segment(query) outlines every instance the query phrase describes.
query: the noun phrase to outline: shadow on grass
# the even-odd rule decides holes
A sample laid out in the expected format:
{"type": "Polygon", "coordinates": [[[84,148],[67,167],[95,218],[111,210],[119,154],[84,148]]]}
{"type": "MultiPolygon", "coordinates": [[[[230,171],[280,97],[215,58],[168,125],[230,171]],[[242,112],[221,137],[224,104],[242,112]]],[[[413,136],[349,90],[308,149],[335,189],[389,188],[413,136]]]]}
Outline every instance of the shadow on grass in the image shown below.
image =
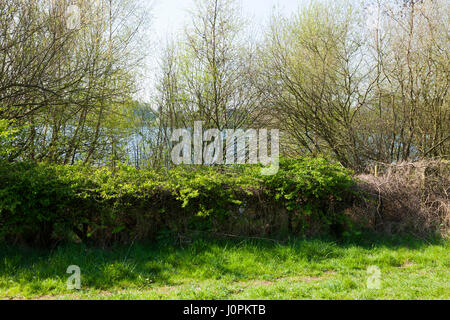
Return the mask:
{"type": "Polygon", "coordinates": [[[149,244],[135,244],[131,246],[115,246],[104,249],[77,244],[66,245],[50,250],[21,247],[0,246],[0,292],[8,287],[8,283],[13,283],[21,288],[28,285],[32,293],[41,294],[53,288],[57,291],[64,291],[66,281],[69,276],[66,272],[68,266],[77,264],[81,269],[83,287],[99,290],[107,290],[112,287],[120,288],[150,289],[155,285],[178,285],[190,280],[221,279],[225,278],[231,281],[253,279],[276,272],[282,264],[290,273],[303,264],[306,268],[313,263],[319,264],[330,259],[344,259],[350,250],[356,249],[360,255],[373,250],[395,250],[406,248],[414,252],[433,245],[442,245],[447,246],[448,242],[439,239],[423,240],[412,237],[383,237],[371,234],[366,234],[340,241],[332,238],[290,239],[284,241],[255,239],[226,239],[196,238],[181,247],[167,241],[149,244]]]}

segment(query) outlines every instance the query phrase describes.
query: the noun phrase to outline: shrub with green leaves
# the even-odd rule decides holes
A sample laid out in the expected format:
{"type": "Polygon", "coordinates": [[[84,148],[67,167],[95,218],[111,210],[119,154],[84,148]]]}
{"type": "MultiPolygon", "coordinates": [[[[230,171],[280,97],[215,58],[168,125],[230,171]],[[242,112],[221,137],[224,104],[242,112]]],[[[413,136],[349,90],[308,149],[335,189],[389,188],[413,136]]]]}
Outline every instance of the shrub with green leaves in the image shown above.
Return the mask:
{"type": "Polygon", "coordinates": [[[312,219],[317,221],[322,224],[334,225],[345,223],[340,204],[345,204],[348,197],[352,195],[350,191],[354,183],[352,176],[352,171],[344,168],[339,164],[329,162],[322,158],[312,158],[290,159],[283,158],[280,162],[280,169],[277,175],[264,177],[264,184],[271,196],[277,201],[281,202],[286,209],[291,212],[291,218],[296,219],[298,223],[302,222],[300,227],[304,228],[309,226],[304,222],[312,219]]]}
{"type": "Polygon", "coordinates": [[[0,119],[0,159],[4,159],[8,157],[8,155],[15,149],[11,146],[11,142],[14,138],[18,132],[18,129],[13,127],[11,121],[8,121],[4,119],[0,119]]]}
{"type": "Polygon", "coordinates": [[[64,223],[68,222],[65,213],[75,199],[76,195],[70,184],[64,181],[65,173],[55,167],[28,163],[20,163],[10,164],[2,163],[0,166],[0,233],[3,235],[14,235],[26,239],[33,236],[33,240],[48,243],[53,226],[59,223],[64,223]]]}
{"type": "Polygon", "coordinates": [[[281,221],[286,221],[290,233],[307,232],[312,222],[323,225],[322,232],[339,221],[342,211],[340,205],[350,193],[353,182],[350,171],[337,164],[321,159],[302,158],[298,159],[281,159],[279,173],[273,176],[261,176],[259,166],[180,166],[166,171],[156,171],[123,165],[113,170],[105,167],[99,168],[78,165],[68,166],[28,163],[0,163],[0,236],[7,239],[46,244],[54,240],[67,239],[98,242],[128,241],[132,239],[149,240],[164,234],[187,234],[197,231],[219,233],[223,232],[255,235],[280,233],[283,227],[281,221]]]}

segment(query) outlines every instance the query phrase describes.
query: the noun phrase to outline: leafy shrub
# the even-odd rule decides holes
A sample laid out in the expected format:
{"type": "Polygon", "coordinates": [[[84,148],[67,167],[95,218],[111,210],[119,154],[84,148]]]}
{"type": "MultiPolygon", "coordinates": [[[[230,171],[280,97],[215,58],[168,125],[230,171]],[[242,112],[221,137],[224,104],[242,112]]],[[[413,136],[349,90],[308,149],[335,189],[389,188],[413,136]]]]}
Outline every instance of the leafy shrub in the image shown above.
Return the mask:
{"type": "Polygon", "coordinates": [[[4,119],[0,119],[0,159],[4,159],[8,158],[9,154],[14,151],[14,149],[11,145],[11,142],[17,134],[19,130],[18,129],[13,127],[11,122],[4,119]]]}
{"type": "Polygon", "coordinates": [[[60,223],[66,223],[67,219],[64,218],[65,212],[70,206],[76,195],[70,184],[66,183],[63,178],[65,177],[56,167],[40,165],[38,166],[28,163],[4,164],[0,165],[0,179],[2,183],[0,190],[0,229],[1,234],[19,235],[26,238],[34,236],[33,240],[45,243],[49,242],[54,225],[60,223]]]}
{"type": "Polygon", "coordinates": [[[353,182],[350,171],[323,159],[302,158],[298,159],[283,159],[280,163],[280,171],[275,176],[261,176],[258,166],[211,167],[203,166],[181,166],[165,171],[155,171],[122,165],[115,170],[76,165],[68,166],[28,163],[0,163],[0,237],[34,243],[48,244],[52,239],[60,239],[71,235],[74,240],[104,242],[152,239],[162,233],[185,234],[195,231],[240,233],[247,234],[273,234],[282,232],[282,216],[287,217],[288,230],[293,233],[307,232],[313,219],[325,231],[342,219],[342,211],[339,206],[350,193],[353,182]]]}
{"type": "Polygon", "coordinates": [[[267,189],[275,200],[282,202],[284,207],[291,212],[291,218],[299,220],[296,224],[300,224],[303,228],[310,226],[304,222],[311,219],[318,221],[320,225],[326,224],[338,228],[345,227],[340,225],[346,224],[345,217],[341,214],[343,208],[339,208],[339,203],[346,203],[344,198],[348,197],[353,193],[349,192],[354,184],[352,177],[352,171],[344,168],[340,165],[336,163],[331,163],[321,158],[284,159],[280,160],[280,169],[277,175],[269,176],[265,176],[265,184],[267,189]]]}

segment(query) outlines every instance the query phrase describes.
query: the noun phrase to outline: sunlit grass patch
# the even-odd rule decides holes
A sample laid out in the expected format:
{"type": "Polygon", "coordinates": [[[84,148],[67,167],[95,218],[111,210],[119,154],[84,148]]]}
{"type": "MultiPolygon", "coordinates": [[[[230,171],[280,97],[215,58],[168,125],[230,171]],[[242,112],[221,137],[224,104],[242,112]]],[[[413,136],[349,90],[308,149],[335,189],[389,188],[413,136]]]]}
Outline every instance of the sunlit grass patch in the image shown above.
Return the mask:
{"type": "Polygon", "coordinates": [[[338,244],[330,239],[292,240],[280,243],[251,240],[196,240],[183,248],[165,243],[148,245],[136,244],[130,247],[90,248],[80,245],[60,247],[52,251],[5,247],[0,250],[0,298],[7,299],[31,298],[36,299],[420,299],[450,299],[450,241],[440,240],[428,243],[410,238],[383,239],[370,238],[365,240],[338,244]],[[68,265],[78,265],[81,270],[81,290],[68,290],[66,283],[69,276],[66,272],[68,265]],[[368,266],[377,266],[380,271],[381,289],[367,289],[368,266]]]}

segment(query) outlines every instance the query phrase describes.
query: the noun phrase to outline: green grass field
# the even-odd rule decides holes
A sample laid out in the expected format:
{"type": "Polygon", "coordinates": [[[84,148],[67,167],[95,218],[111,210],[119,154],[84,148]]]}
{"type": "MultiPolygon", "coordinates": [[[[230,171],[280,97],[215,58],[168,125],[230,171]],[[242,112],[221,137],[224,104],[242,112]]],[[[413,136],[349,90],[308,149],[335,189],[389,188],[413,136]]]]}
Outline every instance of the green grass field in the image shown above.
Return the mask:
{"type": "Polygon", "coordinates": [[[409,238],[385,238],[365,237],[357,241],[338,244],[331,240],[322,239],[310,240],[294,240],[279,243],[265,240],[197,240],[182,247],[162,243],[150,245],[136,244],[126,247],[116,247],[107,249],[87,248],[82,245],[65,246],[49,251],[21,248],[1,247],[0,252],[0,299],[7,299],[450,299],[450,241],[438,240],[427,242],[409,238]],[[81,269],[81,291],[68,290],[66,285],[69,275],[65,272],[69,265],[78,265],[81,269]],[[379,267],[381,289],[367,289],[368,266],[379,267]]]}

